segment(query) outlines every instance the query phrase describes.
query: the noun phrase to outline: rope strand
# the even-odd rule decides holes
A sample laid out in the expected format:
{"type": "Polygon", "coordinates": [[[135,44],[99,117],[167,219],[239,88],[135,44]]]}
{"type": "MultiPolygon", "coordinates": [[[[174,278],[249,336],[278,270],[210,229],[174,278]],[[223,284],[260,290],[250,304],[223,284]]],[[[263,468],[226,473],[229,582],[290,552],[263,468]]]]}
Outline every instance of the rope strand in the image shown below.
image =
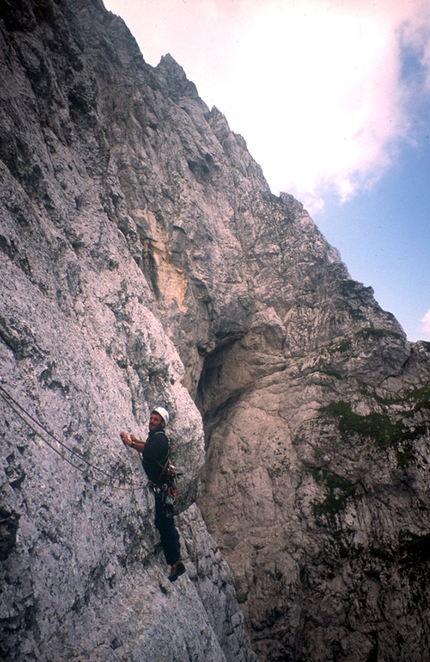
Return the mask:
{"type": "Polygon", "coordinates": [[[128,486],[117,486],[97,478],[92,474],[87,473],[90,468],[102,474],[112,480],[120,480],[115,476],[111,475],[85,459],[80,453],[70,448],[63,442],[55,436],[40,423],[29,413],[0,385],[0,395],[3,399],[24,423],[56,453],[73,467],[86,476],[90,475],[93,480],[102,485],[115,489],[125,491],[132,491],[142,489],[147,486],[147,483],[136,484],[127,482],[128,486]],[[25,416],[42,429],[45,434],[70,453],[86,464],[87,468],[83,469],[66,457],[41,434],[25,417],[25,416]]]}

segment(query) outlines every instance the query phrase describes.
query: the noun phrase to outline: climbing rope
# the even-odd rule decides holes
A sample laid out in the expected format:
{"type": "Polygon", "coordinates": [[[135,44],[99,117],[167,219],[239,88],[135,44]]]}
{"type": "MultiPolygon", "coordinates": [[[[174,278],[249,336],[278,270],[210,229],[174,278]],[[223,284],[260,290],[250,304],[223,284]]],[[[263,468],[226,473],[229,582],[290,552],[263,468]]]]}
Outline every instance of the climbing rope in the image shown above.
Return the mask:
{"type": "Polygon", "coordinates": [[[118,477],[111,475],[90,462],[78,452],[68,446],[49,431],[19,404],[4,388],[0,383],[0,395],[9,406],[26,425],[56,453],[64,460],[87,477],[89,476],[96,482],[102,485],[115,489],[125,491],[132,491],[142,489],[147,487],[147,483],[136,484],[132,483],[126,483],[127,486],[118,486],[100,479],[89,473],[90,469],[95,470],[109,479],[113,481],[119,480],[118,477]],[[62,453],[35,428],[34,425],[39,427],[44,433],[72,455],[77,457],[81,461],[87,465],[85,470],[69,459],[62,453]]]}

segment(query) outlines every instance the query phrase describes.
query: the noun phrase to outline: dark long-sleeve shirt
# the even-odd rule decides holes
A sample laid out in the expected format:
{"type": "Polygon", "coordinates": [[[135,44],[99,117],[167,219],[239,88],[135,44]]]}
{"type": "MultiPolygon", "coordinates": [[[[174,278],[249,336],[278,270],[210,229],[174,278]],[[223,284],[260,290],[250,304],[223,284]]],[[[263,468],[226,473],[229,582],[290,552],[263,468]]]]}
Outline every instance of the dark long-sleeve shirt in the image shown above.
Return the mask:
{"type": "Polygon", "coordinates": [[[154,431],[150,432],[145,444],[145,446],[141,456],[142,465],[148,477],[148,479],[154,482],[158,482],[162,473],[163,468],[168,458],[169,452],[169,441],[165,433],[159,429],[154,431]]]}

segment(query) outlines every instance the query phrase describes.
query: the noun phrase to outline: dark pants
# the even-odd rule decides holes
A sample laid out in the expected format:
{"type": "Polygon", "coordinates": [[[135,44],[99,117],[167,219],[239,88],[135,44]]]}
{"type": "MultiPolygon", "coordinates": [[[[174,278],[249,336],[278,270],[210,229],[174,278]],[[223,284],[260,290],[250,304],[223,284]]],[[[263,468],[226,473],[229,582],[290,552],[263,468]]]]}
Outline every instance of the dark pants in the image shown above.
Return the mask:
{"type": "Polygon", "coordinates": [[[171,506],[163,504],[162,494],[155,493],[155,525],[159,532],[166,561],[168,565],[172,565],[177,562],[180,557],[180,550],[179,535],[175,527],[173,516],[173,509],[171,506]]]}

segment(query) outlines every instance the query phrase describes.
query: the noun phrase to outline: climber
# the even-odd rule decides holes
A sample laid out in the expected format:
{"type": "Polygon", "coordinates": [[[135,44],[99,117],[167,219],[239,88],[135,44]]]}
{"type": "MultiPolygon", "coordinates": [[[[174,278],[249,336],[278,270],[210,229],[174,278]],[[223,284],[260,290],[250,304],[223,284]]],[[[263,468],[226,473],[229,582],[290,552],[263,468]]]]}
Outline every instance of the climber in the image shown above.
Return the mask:
{"type": "Polygon", "coordinates": [[[164,430],[169,421],[169,413],[162,407],[155,407],[151,413],[149,423],[149,435],[145,442],[140,440],[133,435],[121,431],[120,435],[124,444],[137,450],[141,455],[142,465],[149,480],[149,484],[153,489],[155,497],[155,525],[159,532],[166,562],[172,567],[168,579],[172,582],[185,572],[185,567],[180,557],[180,550],[179,535],[174,525],[173,512],[174,505],[177,494],[174,469],[170,466],[169,455],[169,441],[164,430]]]}

